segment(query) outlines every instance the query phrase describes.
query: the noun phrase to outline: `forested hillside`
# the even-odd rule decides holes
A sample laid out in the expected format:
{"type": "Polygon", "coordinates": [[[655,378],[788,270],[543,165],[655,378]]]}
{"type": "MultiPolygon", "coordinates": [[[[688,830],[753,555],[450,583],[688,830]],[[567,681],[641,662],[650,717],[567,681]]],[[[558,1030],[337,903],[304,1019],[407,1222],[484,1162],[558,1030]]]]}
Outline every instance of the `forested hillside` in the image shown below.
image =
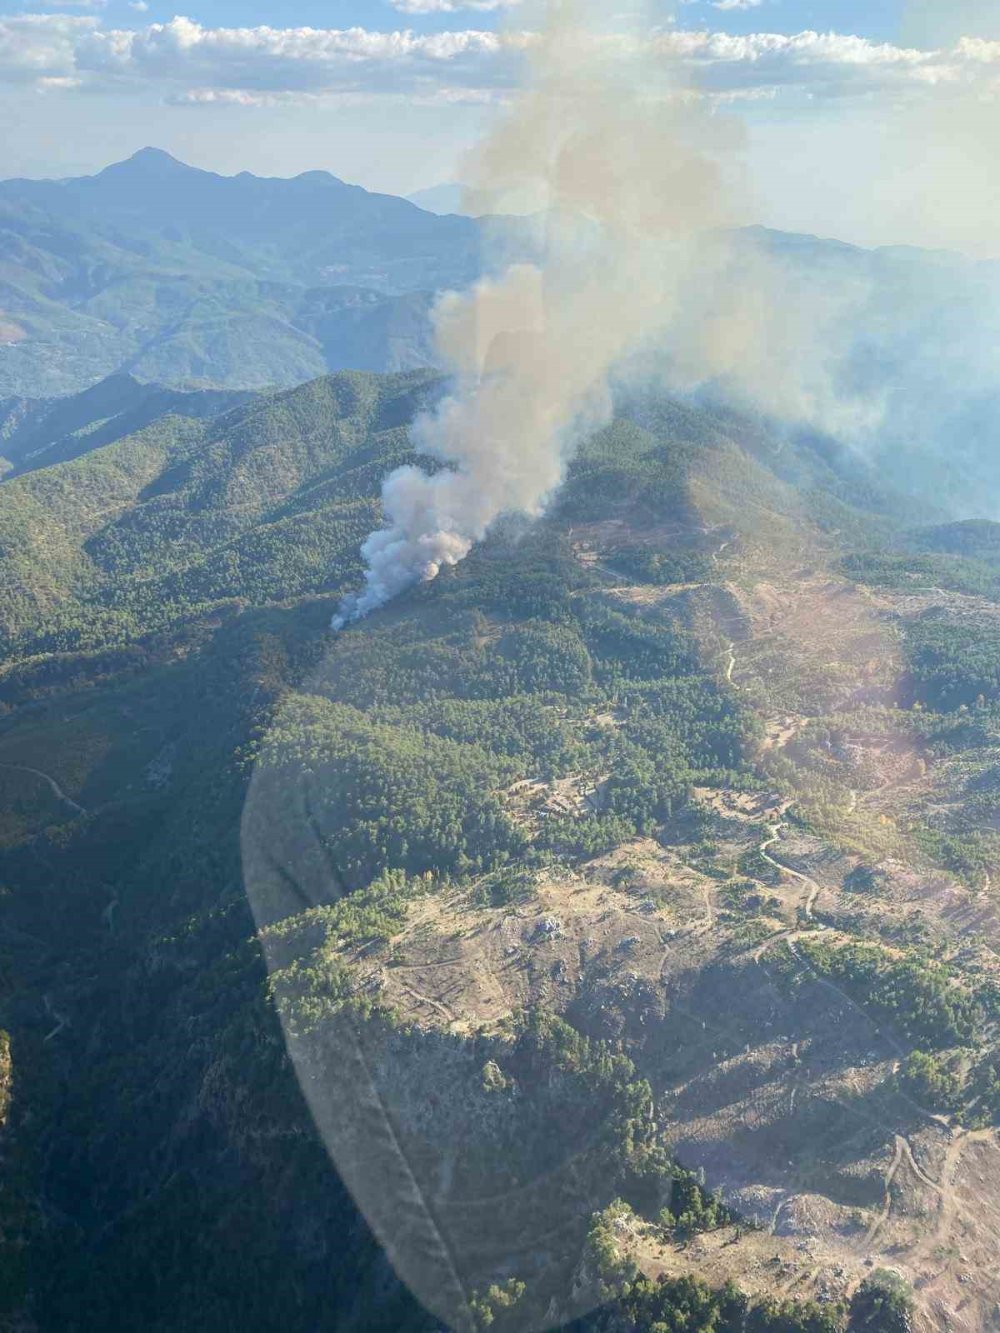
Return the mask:
{"type": "Polygon", "coordinates": [[[336,367],[394,371],[429,364],[430,350],[427,311],[434,291],[467,283],[480,269],[481,224],[467,218],[434,216],[401,199],[369,193],[320,171],[285,180],[221,176],[186,166],[162,152],[150,148],[91,177],[59,181],[0,181],[0,398],[74,393],[113,373],[127,373],[149,381],[256,389],[294,383],[336,367]]]}
{"type": "MultiPolygon", "coordinates": [[[[372,193],[319,171],[290,178],[226,177],[187,166],[161,151],[146,149],[94,175],[60,181],[0,180],[0,458],[12,458],[9,432],[36,401],[83,393],[120,394],[129,380],[176,389],[268,390],[287,387],[335,369],[400,372],[441,366],[429,316],[437,293],[460,288],[511,260],[539,257],[544,229],[537,218],[438,216],[400,198],[372,193]]],[[[775,448],[786,435],[837,455],[836,472],[864,471],[872,490],[905,498],[918,516],[995,518],[997,399],[992,381],[998,266],[957,255],[903,248],[870,250],[817,238],[751,228],[728,236],[724,269],[714,278],[696,266],[685,303],[692,326],[655,330],[665,343],[657,374],[673,375],[714,412],[737,408],[744,418],[760,417],[762,433],[775,448]],[[734,347],[732,365],[688,366],[688,359],[726,312],[726,294],[761,311],[761,325],[745,349],[734,347]]],[[[77,452],[48,440],[50,462],[77,452]]],[[[46,457],[22,440],[19,456],[46,457]]],[[[95,424],[92,444],[112,438],[95,424]]]]}
{"type": "Polygon", "coordinates": [[[204,418],[214,416],[250,398],[251,394],[228,390],[184,391],[141,382],[128,375],[115,375],[74,396],[45,398],[11,398],[0,400],[0,475],[6,477],[67,461],[134,433],[165,416],[204,418]]]}
{"type": "MultiPolygon", "coordinates": [[[[518,1327],[544,1317],[588,1330],[782,1331],[930,1330],[931,1301],[971,1322],[999,1299],[973,1180],[995,1172],[997,978],[990,954],[999,728],[992,526],[913,529],[901,501],[888,519],[863,467],[655,397],[623,402],[614,423],[586,443],[549,515],[534,525],[508,520],[464,563],[338,636],[328,626],[341,597],[360,581],[359,543],[379,521],[379,481],[412,452],[407,425],[439,389],[433,373],[336,375],[207,414],[177,401],[121,438],[0,484],[0,1011],[3,1097],[2,1312],[10,1329],[404,1331],[518,1327]],[[410,1110],[422,1194],[434,1199],[462,1294],[457,1306],[408,1264],[391,1195],[372,1195],[347,1148],[353,1101],[292,1069],[351,1041],[366,1053],[385,1106],[410,1110]],[[538,1241],[512,1259],[501,1225],[474,1236],[463,1204],[515,1192],[552,1169],[566,1189],[517,1195],[506,1216],[538,1241]],[[436,1312],[427,1314],[397,1278],[340,1178],[343,1174],[403,1274],[436,1312]],[[945,1262],[933,1269],[920,1254],[930,1209],[945,1262]]],[[[62,440],[101,427],[97,412],[45,428],[62,440]]]]}
{"type": "Polygon", "coordinates": [[[3,533],[0,586],[0,641],[6,651],[25,654],[117,646],[178,619],[231,602],[276,600],[314,589],[340,585],[356,561],[360,542],[376,521],[375,497],[380,476],[410,455],[404,425],[433,380],[425,374],[379,381],[367,375],[343,374],[206,419],[190,413],[181,395],[170,413],[112,445],[65,464],[12,479],[0,489],[0,529],[3,533]]]}

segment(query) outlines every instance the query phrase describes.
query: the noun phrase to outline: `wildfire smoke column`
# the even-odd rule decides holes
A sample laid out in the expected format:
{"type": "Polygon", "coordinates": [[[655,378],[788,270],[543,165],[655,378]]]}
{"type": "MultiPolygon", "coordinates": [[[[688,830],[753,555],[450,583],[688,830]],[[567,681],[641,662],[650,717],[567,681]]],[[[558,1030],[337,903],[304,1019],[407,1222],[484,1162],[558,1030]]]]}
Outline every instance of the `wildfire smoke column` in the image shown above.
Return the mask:
{"type": "Polygon", "coordinates": [[[459,563],[502,513],[539,514],[559,483],[582,433],[606,422],[610,413],[607,375],[620,360],[672,321],[696,244],[727,219],[719,170],[713,152],[727,132],[686,85],[669,36],[635,20],[626,32],[618,9],[611,30],[591,0],[553,0],[538,33],[506,35],[525,63],[525,86],[470,162],[469,182],[479,202],[500,210],[511,196],[537,200],[545,218],[540,262],[516,265],[460,294],[444,294],[433,313],[437,351],[454,378],[452,390],[437,407],[414,423],[414,443],[445,466],[431,476],[412,465],[392,472],[383,485],[384,526],[365,541],[366,580],[362,591],[346,599],[333,624],[338,628],[366,614],[417,581],[433,579],[443,566],[459,563]]]}

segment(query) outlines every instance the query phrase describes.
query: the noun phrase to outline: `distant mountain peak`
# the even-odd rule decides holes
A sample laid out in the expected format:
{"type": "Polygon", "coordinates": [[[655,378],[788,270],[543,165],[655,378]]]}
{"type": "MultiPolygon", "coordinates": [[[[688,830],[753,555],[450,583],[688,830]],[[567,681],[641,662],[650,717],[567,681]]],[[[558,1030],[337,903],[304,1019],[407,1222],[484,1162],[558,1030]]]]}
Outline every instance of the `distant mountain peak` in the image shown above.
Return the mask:
{"type": "Polygon", "coordinates": [[[326,170],[314,169],[299,173],[290,179],[302,182],[314,181],[318,183],[328,183],[345,184],[342,180],[326,170]]]}
{"type": "Polygon", "coordinates": [[[166,151],[155,147],[148,146],[139,150],[124,161],[110,165],[97,174],[101,177],[141,173],[145,175],[162,175],[168,172],[192,172],[197,170],[176,158],[166,151]]]}
{"type": "Polygon", "coordinates": [[[154,146],[146,146],[136,152],[127,160],[134,163],[145,162],[170,163],[177,165],[184,165],[179,160],[165,150],[154,146]]]}

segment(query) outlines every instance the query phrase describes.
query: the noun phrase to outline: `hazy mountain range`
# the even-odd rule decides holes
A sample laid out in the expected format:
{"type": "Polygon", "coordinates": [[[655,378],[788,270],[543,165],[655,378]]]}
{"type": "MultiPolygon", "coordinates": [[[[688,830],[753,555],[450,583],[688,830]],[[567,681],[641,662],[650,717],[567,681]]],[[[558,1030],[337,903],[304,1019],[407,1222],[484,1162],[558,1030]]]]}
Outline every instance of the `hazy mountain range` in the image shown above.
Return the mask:
{"type": "Polygon", "coordinates": [[[426,312],[430,294],[438,288],[464,285],[480,268],[481,224],[467,218],[435,216],[402,199],[370,193],[319,171],[288,180],[258,178],[246,173],[230,178],[186,166],[160,150],[148,149],[91,177],[58,181],[10,180],[0,184],[0,396],[73,393],[118,370],[168,382],[250,387],[294,383],[335,366],[390,370],[426,364],[428,354],[426,312]]]}
{"type": "MultiPolygon", "coordinates": [[[[428,211],[410,201],[369,192],[318,171],[287,179],[219,175],[184,165],[162,151],[148,148],[94,176],[60,181],[0,181],[0,423],[5,458],[44,458],[16,421],[38,424],[49,416],[48,400],[91,388],[110,376],[120,391],[124,377],[178,389],[256,390],[285,387],[337,368],[394,372],[435,364],[428,314],[436,291],[465,285],[502,254],[529,254],[534,245],[531,221],[478,219],[428,211]]],[[[854,446],[905,489],[932,494],[938,504],[994,517],[1000,510],[1000,468],[996,443],[1000,413],[992,366],[1000,322],[1000,268],[959,256],[908,249],[865,250],[839,242],[757,229],[735,234],[732,269],[712,284],[694,272],[688,304],[697,319],[722,320],[724,345],[732,345],[732,312],[741,309],[734,359],[696,387],[695,401],[729,403],[778,427],[809,428],[854,446]]],[[[705,335],[683,323],[655,371],[670,382],[671,356],[705,335]]],[[[456,204],[454,188],[416,196],[435,211],[456,204]]]]}

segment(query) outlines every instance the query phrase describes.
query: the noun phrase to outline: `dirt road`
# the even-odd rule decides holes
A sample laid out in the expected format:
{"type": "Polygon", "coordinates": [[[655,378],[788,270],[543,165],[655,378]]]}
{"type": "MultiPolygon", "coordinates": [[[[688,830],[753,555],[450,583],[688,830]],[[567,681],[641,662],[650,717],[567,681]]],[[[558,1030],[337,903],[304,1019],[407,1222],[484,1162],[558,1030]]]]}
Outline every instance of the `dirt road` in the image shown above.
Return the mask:
{"type": "Polygon", "coordinates": [[[58,800],[76,813],[82,815],[87,814],[87,810],[67,794],[56,780],[49,774],[39,769],[30,766],[10,763],[0,762],[0,768],[12,771],[18,771],[27,773],[45,782],[58,800]]]}

